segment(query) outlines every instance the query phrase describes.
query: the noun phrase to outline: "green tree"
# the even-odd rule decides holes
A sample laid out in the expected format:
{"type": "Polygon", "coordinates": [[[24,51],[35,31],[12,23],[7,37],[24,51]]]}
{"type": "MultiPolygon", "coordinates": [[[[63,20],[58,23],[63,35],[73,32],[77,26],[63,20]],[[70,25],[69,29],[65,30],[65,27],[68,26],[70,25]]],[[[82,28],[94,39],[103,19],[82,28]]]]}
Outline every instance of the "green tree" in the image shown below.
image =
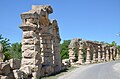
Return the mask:
{"type": "Polygon", "coordinates": [[[9,50],[10,44],[12,43],[9,43],[9,39],[2,37],[2,35],[0,35],[0,42],[3,46],[3,53],[9,50]]]}
{"type": "Polygon", "coordinates": [[[64,40],[62,44],[60,44],[60,49],[61,49],[60,53],[61,55],[61,59],[65,59],[70,57],[69,56],[68,47],[71,41],[72,40],[64,40]]]}
{"type": "Polygon", "coordinates": [[[119,53],[118,53],[120,56],[120,46],[118,46],[119,53]]]}
{"type": "Polygon", "coordinates": [[[117,46],[117,44],[114,40],[111,45],[112,46],[117,46]]]}
{"type": "Polygon", "coordinates": [[[112,46],[116,46],[118,49],[119,53],[118,53],[120,56],[120,46],[118,45],[117,44],[115,41],[112,41],[112,43],[108,45],[112,46]]]}
{"type": "Polygon", "coordinates": [[[14,58],[21,59],[22,55],[21,46],[23,45],[20,43],[15,43],[11,44],[11,48],[10,46],[8,53],[10,53],[10,58],[14,58]]]}
{"type": "Polygon", "coordinates": [[[9,51],[10,43],[9,44],[9,39],[2,37],[2,35],[0,35],[0,42],[3,46],[3,52],[5,55],[5,60],[9,59],[10,58],[10,54],[6,52],[9,51]]]}
{"type": "Polygon", "coordinates": [[[3,46],[3,52],[5,56],[5,60],[8,60],[12,58],[16,58],[20,59],[21,57],[22,51],[21,53],[21,48],[22,44],[20,43],[14,43],[12,44],[8,41],[10,40],[1,36],[3,35],[0,35],[0,42],[3,46]]]}

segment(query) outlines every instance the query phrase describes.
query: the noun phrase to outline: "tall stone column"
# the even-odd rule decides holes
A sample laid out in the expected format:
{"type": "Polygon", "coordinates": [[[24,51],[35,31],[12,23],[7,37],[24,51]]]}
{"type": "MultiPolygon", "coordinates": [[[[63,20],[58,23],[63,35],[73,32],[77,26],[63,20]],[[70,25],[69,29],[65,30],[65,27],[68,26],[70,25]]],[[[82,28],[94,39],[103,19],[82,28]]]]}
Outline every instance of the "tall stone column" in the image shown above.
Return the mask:
{"type": "Polygon", "coordinates": [[[52,47],[52,43],[51,38],[52,40],[50,33],[49,35],[47,34],[43,34],[41,35],[40,36],[40,40],[41,40],[40,44],[41,48],[40,46],[41,50],[42,63],[41,61],[42,64],[42,68],[41,73],[42,76],[47,76],[53,73],[54,72],[53,67],[53,60],[52,47]]]}
{"type": "Polygon", "coordinates": [[[53,44],[52,42],[53,46],[53,50],[52,48],[53,54],[53,59],[54,67],[54,71],[55,73],[60,72],[61,68],[61,64],[60,51],[60,43],[61,39],[59,33],[59,29],[58,25],[57,20],[51,20],[52,28],[53,31],[50,33],[53,35],[52,40],[53,44]]]}
{"type": "Polygon", "coordinates": [[[97,59],[96,61],[96,50],[94,48],[93,53],[93,63],[96,63],[97,59]]]}
{"type": "Polygon", "coordinates": [[[58,39],[56,39],[56,41],[54,49],[55,49],[54,56],[54,68],[55,66],[54,70],[56,73],[61,71],[61,64],[60,51],[60,40],[58,39]]]}
{"type": "Polygon", "coordinates": [[[113,47],[110,47],[110,61],[114,60],[113,59],[113,47]]]}
{"type": "Polygon", "coordinates": [[[117,59],[114,57],[116,56],[115,53],[116,55],[115,48],[115,47],[113,47],[113,60],[117,59]]]}
{"type": "Polygon", "coordinates": [[[113,45],[112,50],[112,59],[115,60],[115,49],[113,45]]]}
{"type": "Polygon", "coordinates": [[[41,49],[42,63],[42,69],[43,73],[41,73],[45,76],[50,75],[54,72],[53,62],[53,58],[52,47],[52,40],[51,42],[52,38],[51,34],[43,34],[39,37],[42,37],[42,42],[41,47],[42,45],[41,49]]]}
{"type": "Polygon", "coordinates": [[[68,49],[69,47],[69,59],[72,65],[73,63],[74,65],[74,61],[75,63],[77,59],[78,61],[78,57],[75,55],[78,54],[79,50],[78,52],[79,48],[79,41],[82,39],[74,38],[76,39],[72,39],[70,43],[68,49]]]}
{"type": "Polygon", "coordinates": [[[106,59],[105,54],[105,46],[102,45],[102,57],[103,63],[106,59]]]}
{"type": "Polygon", "coordinates": [[[98,62],[101,62],[101,48],[102,47],[98,46],[98,62]]]}
{"type": "Polygon", "coordinates": [[[78,62],[76,63],[83,64],[84,59],[83,56],[83,50],[82,52],[83,48],[82,46],[79,47],[79,51],[78,54],[79,52],[78,57],[78,62]]]}
{"type": "Polygon", "coordinates": [[[22,47],[22,53],[23,51],[22,55],[21,66],[20,70],[24,72],[28,77],[27,77],[28,79],[29,75],[33,75],[29,77],[33,77],[31,78],[36,79],[40,77],[41,65],[40,45],[39,36],[39,31],[40,27],[39,29],[38,24],[37,20],[38,22],[38,17],[36,13],[28,13],[30,12],[21,14],[22,21],[22,25],[19,27],[21,28],[23,32],[22,47]]]}
{"type": "Polygon", "coordinates": [[[70,48],[69,46],[69,59],[72,65],[74,63],[75,59],[74,48],[70,48]]]}
{"type": "Polygon", "coordinates": [[[106,57],[107,53],[106,55],[107,49],[105,45],[104,49],[105,55],[105,60],[106,62],[106,57]]]}
{"type": "Polygon", "coordinates": [[[47,65],[52,65],[52,61],[51,63],[52,59],[52,48],[51,50],[52,45],[50,44],[52,44],[50,40],[51,40],[51,35],[44,35],[46,34],[42,35],[42,43],[41,41],[42,45],[40,46],[42,46],[41,50],[42,54],[41,52],[42,59],[42,63],[45,67],[45,65],[49,66],[47,65]]]}
{"type": "Polygon", "coordinates": [[[118,61],[119,57],[119,53],[118,55],[119,51],[117,47],[116,48],[116,58],[118,61]]]}
{"type": "Polygon", "coordinates": [[[92,45],[91,44],[90,51],[90,60],[92,64],[93,58],[93,52],[94,50],[92,45]]]}
{"type": "Polygon", "coordinates": [[[98,46],[96,44],[95,48],[96,60],[97,63],[98,61],[98,46]]]}
{"type": "Polygon", "coordinates": [[[86,60],[85,64],[86,63],[87,64],[91,63],[91,58],[90,51],[90,47],[88,45],[87,49],[86,60]]]}
{"type": "Polygon", "coordinates": [[[107,46],[106,53],[106,61],[109,61],[109,48],[107,46]]]}

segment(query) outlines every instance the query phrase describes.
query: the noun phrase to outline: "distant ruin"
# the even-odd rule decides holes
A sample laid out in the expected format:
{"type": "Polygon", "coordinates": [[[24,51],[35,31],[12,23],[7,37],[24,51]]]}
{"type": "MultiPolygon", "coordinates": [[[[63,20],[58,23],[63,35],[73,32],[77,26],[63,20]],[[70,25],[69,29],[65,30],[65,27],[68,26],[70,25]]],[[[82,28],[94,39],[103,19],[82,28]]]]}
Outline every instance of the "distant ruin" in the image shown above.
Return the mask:
{"type": "Polygon", "coordinates": [[[101,62],[109,61],[118,59],[119,58],[118,53],[118,48],[115,46],[111,46],[104,44],[99,43],[87,40],[82,40],[84,39],[75,38],[77,39],[72,39],[70,44],[69,47],[69,59],[71,63],[72,64],[76,63],[79,64],[83,64],[83,63],[87,64],[101,62]],[[75,54],[75,50],[73,49],[78,49],[77,52],[78,57],[76,59],[75,54]],[[85,56],[83,56],[83,54],[84,52],[85,56]],[[74,60],[78,59],[77,60],[77,61],[74,60]]]}

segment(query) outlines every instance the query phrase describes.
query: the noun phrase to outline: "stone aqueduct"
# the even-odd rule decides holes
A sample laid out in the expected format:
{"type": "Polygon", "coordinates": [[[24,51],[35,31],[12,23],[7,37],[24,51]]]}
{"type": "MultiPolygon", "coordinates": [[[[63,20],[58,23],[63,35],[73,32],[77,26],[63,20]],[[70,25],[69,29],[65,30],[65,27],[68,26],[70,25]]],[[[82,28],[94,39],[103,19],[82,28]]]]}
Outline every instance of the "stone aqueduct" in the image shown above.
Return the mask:
{"type": "Polygon", "coordinates": [[[50,5],[43,6],[39,6],[33,5],[31,10],[27,12],[21,13],[22,23],[20,27],[21,28],[23,32],[22,47],[22,54],[21,67],[20,69],[25,72],[26,72],[26,68],[28,68],[28,66],[31,70],[32,71],[27,74],[31,74],[33,79],[36,79],[40,77],[41,76],[46,76],[51,74],[56,73],[61,71],[61,66],[60,49],[60,41],[59,28],[56,20],[50,20],[49,17],[49,13],[50,15],[53,11],[53,10],[50,5]]]}
{"type": "Polygon", "coordinates": [[[72,40],[71,41],[71,42],[69,46],[69,56],[70,62],[74,64],[75,62],[79,64],[80,64],[87,63],[85,64],[94,63],[108,61],[115,60],[119,58],[118,53],[118,48],[115,46],[111,46],[95,42],[86,40],[78,39],[74,39],[72,40]],[[75,54],[75,50],[73,49],[77,48],[78,49],[77,52],[78,55],[77,60],[79,61],[75,61],[76,59],[75,54]],[[85,54],[86,52],[86,56],[83,56],[83,54],[85,54]]]}
{"type": "MultiPolygon", "coordinates": [[[[22,20],[22,24],[20,26],[23,32],[22,41],[22,60],[12,59],[8,61],[4,62],[3,63],[4,58],[4,54],[2,52],[3,49],[0,43],[0,79],[38,79],[43,76],[47,76],[52,74],[60,72],[62,70],[66,69],[68,62],[61,62],[60,53],[60,41],[61,41],[59,33],[59,28],[56,20],[50,20],[49,17],[49,13],[50,15],[53,11],[53,10],[50,5],[42,6],[38,6],[34,5],[30,11],[22,13],[21,16],[22,20]]],[[[80,39],[73,39],[70,44],[69,47],[69,59],[71,64],[75,63],[81,64],[85,63],[83,62],[84,60],[86,64],[98,62],[105,61],[115,60],[118,59],[118,51],[117,47],[114,46],[112,47],[98,43],[93,42],[91,41],[87,41],[80,39]],[[76,62],[75,51],[76,47],[78,49],[77,52],[78,57],[77,58],[78,61],[76,62]],[[86,56],[83,56],[84,52],[82,51],[85,50],[86,52],[86,56]]]]}

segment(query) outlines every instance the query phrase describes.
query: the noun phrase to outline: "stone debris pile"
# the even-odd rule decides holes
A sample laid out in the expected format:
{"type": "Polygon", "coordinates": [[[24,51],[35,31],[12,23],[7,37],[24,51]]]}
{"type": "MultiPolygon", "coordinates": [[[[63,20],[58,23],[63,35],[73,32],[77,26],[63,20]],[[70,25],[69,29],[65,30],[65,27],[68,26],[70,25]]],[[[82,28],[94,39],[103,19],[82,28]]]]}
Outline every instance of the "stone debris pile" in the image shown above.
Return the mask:
{"type": "MultiPolygon", "coordinates": [[[[15,76],[14,78],[15,73],[13,71],[20,68],[21,61],[18,59],[11,59],[5,62],[4,61],[5,55],[4,57],[3,51],[3,47],[1,43],[0,45],[0,79],[15,79],[15,76]]],[[[18,77],[17,79],[19,79],[18,77]]]]}

